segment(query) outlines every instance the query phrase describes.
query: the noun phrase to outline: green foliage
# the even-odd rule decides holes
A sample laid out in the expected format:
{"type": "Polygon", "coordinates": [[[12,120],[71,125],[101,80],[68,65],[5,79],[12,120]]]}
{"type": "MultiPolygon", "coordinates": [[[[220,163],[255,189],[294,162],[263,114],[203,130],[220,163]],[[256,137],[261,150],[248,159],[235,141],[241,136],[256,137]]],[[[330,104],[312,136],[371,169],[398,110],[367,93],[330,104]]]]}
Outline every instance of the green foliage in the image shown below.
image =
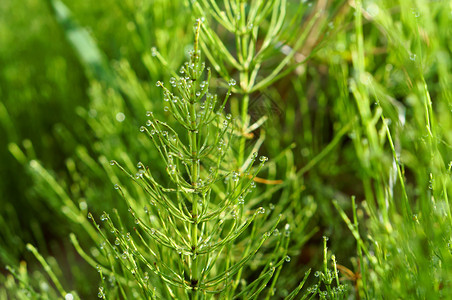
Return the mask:
{"type": "Polygon", "coordinates": [[[0,45],[0,98],[0,161],[0,193],[5,202],[0,217],[0,261],[9,271],[0,275],[0,299],[158,298],[329,299],[447,299],[452,297],[451,183],[452,139],[451,7],[449,1],[372,1],[211,0],[149,1],[4,1],[0,5],[0,45]],[[256,157],[257,152],[270,158],[265,164],[256,157]],[[329,248],[323,235],[330,237],[329,248]]]}
{"type": "MultiPolygon", "coordinates": [[[[102,215],[101,220],[106,223],[106,232],[99,230],[104,239],[100,248],[105,251],[104,263],[109,263],[109,267],[98,266],[100,273],[114,274],[116,281],[110,282],[115,289],[100,287],[100,297],[115,298],[120,293],[126,298],[138,294],[144,298],[204,298],[211,294],[219,294],[247,298],[259,295],[276,270],[285,261],[284,254],[287,250],[288,236],[277,234],[275,251],[271,255],[272,260],[252,261],[256,265],[263,268],[261,275],[254,282],[246,282],[241,278],[242,272],[261,247],[274,233],[280,217],[274,216],[268,232],[262,231],[267,227],[258,214],[266,214],[263,206],[252,213],[244,202],[254,202],[248,196],[256,185],[253,180],[268,158],[261,156],[257,167],[253,167],[257,154],[251,153],[246,161],[247,167],[242,173],[231,169],[232,154],[230,144],[234,131],[231,115],[222,113],[235,81],[228,82],[230,87],[224,100],[218,102],[218,96],[209,93],[210,69],[205,79],[203,73],[205,66],[198,48],[198,38],[201,21],[198,21],[194,49],[190,54],[190,59],[180,70],[181,76],[170,78],[173,92],[158,80],[157,85],[163,89],[165,105],[164,110],[170,112],[170,123],[157,120],[152,112],[147,113],[149,120],[139,129],[150,137],[165,164],[169,182],[167,187],[154,178],[152,168],[145,167],[140,161],[135,175],[130,174],[113,159],[109,164],[117,165],[133,180],[140,185],[144,193],[137,202],[128,201],[129,209],[135,220],[134,234],[126,233],[127,227],[122,225],[119,218],[115,223],[107,212],[102,215]],[[109,257],[115,257],[116,261],[109,261],[109,257]],[[113,237],[109,238],[107,232],[113,233],[113,237]],[[137,283],[130,283],[133,277],[137,283]],[[246,229],[251,226],[251,233],[246,229]]],[[[127,198],[120,187],[116,186],[126,200],[127,198]]]]}

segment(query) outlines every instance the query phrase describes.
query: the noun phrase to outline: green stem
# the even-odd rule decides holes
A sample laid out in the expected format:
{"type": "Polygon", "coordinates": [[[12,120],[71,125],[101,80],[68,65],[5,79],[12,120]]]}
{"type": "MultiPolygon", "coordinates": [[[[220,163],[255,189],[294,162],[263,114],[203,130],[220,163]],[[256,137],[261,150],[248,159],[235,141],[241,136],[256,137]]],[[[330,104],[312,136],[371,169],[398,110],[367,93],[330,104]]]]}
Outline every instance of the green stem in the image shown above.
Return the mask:
{"type": "MultiPolygon", "coordinates": [[[[245,93],[242,99],[241,118],[242,126],[241,130],[243,134],[244,133],[248,125],[248,112],[249,98],[249,94],[245,93]]],[[[245,150],[246,138],[244,134],[240,139],[239,147],[238,166],[240,169],[243,164],[245,155],[245,150]]]]}
{"type": "MultiPolygon", "coordinates": [[[[197,287],[199,283],[198,272],[198,262],[195,257],[197,249],[198,221],[198,203],[197,194],[195,190],[192,195],[192,223],[190,223],[190,239],[192,250],[192,255],[191,274],[190,283],[193,289],[192,294],[192,299],[198,299],[198,291],[197,287]]],[[[192,158],[191,168],[192,184],[193,188],[196,190],[199,178],[199,169],[198,148],[197,141],[198,135],[198,131],[196,121],[196,114],[195,103],[190,103],[190,112],[191,130],[189,133],[189,140],[192,158]]]]}

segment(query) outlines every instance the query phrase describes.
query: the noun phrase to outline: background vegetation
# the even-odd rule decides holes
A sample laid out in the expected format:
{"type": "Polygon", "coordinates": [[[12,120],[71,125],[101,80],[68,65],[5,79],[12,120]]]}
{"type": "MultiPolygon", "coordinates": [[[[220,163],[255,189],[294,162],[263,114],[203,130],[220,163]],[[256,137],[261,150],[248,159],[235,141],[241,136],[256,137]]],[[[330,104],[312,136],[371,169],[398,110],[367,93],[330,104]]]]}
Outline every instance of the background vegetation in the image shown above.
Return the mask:
{"type": "MultiPolygon", "coordinates": [[[[137,161],[151,166],[157,179],[167,182],[165,161],[161,160],[151,141],[138,130],[147,122],[146,111],[152,110],[159,120],[170,120],[157,81],[168,83],[186,60],[194,42],[193,24],[197,18],[204,18],[200,39],[203,58],[212,70],[211,88],[223,95],[231,78],[238,82],[224,112],[232,114],[243,134],[232,147],[237,167],[260,144],[259,154],[270,157],[245,208],[252,211],[265,207],[264,231],[270,229],[277,215],[282,214],[279,231],[291,236],[282,256],[289,255],[291,259],[280,267],[261,295],[276,299],[288,296],[303,280],[306,271],[313,269],[297,297],[372,299],[447,299],[452,297],[451,177],[452,159],[452,40],[452,5],[450,1],[405,0],[393,1],[268,1],[278,8],[262,15],[258,33],[253,35],[253,26],[237,20],[226,14],[216,14],[214,1],[116,1],[2,0],[0,4],[0,194],[2,200],[0,242],[0,299],[54,298],[71,294],[87,300],[96,296],[111,298],[137,296],[135,288],[119,292],[114,278],[96,270],[97,261],[102,261],[102,238],[87,216],[90,211],[96,221],[106,212],[122,221],[125,229],[135,225],[127,204],[113,186],[120,183],[128,201],[144,204],[143,192],[127,175],[108,163],[112,158],[129,170],[136,170],[137,161]],[[256,54],[248,63],[243,41],[254,43],[256,54]],[[227,18],[240,27],[228,27],[223,18],[227,18]],[[259,70],[252,82],[253,68],[259,70]],[[255,121],[262,125],[249,128],[255,121]]],[[[276,242],[270,240],[241,276],[248,283],[262,275],[260,262],[268,258],[276,242]]],[[[240,1],[218,1],[219,10],[227,10],[227,3],[240,1]]],[[[249,9],[231,16],[250,15],[249,9]]]]}

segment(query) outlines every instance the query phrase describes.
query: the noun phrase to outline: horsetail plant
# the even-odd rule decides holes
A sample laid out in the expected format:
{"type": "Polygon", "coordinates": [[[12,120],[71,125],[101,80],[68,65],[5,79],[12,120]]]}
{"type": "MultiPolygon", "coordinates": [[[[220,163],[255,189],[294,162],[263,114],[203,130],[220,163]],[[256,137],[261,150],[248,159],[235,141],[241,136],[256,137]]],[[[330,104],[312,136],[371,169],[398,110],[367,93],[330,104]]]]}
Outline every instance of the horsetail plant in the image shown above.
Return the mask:
{"type": "Polygon", "coordinates": [[[298,5],[292,14],[287,14],[288,6],[287,0],[272,0],[268,1],[258,0],[248,2],[225,0],[220,5],[215,1],[203,0],[194,2],[193,7],[202,15],[213,19],[210,26],[206,24],[202,25],[203,34],[200,40],[201,45],[213,67],[225,80],[237,76],[239,84],[232,90],[242,96],[236,110],[240,116],[239,121],[240,127],[239,132],[241,137],[239,142],[238,166],[241,166],[245,158],[245,143],[255,129],[264,123],[269,116],[265,115],[251,125],[249,114],[250,96],[254,93],[261,92],[277,81],[296,69],[300,64],[306,62],[309,55],[302,55],[300,51],[312,52],[308,48],[308,38],[316,42],[326,22],[322,14],[322,9],[315,10],[301,29],[299,25],[306,12],[311,5],[298,5]],[[228,49],[222,39],[213,28],[214,21],[233,37],[235,44],[235,51],[228,49]],[[271,58],[281,54],[285,56],[274,66],[271,58]]]}
{"type": "MultiPolygon", "coordinates": [[[[128,203],[130,212],[135,220],[134,233],[130,233],[118,217],[111,217],[106,213],[102,214],[101,219],[112,236],[105,231],[90,217],[104,239],[100,247],[104,257],[97,266],[103,280],[98,296],[104,299],[108,298],[138,296],[154,299],[204,299],[216,294],[226,298],[255,298],[262,293],[269,281],[273,287],[282,264],[291,260],[287,253],[290,236],[288,226],[284,235],[277,228],[281,216],[270,217],[263,207],[255,208],[256,204],[246,199],[252,197],[256,175],[268,159],[253,152],[248,155],[243,171],[237,171],[234,166],[231,142],[234,136],[235,125],[231,115],[222,113],[235,84],[234,80],[228,81],[228,90],[223,100],[209,92],[211,72],[202,61],[198,43],[201,20],[196,20],[194,49],[190,53],[190,60],[182,66],[179,76],[170,79],[170,88],[158,80],[157,85],[163,90],[164,110],[168,113],[170,122],[164,122],[155,118],[152,112],[145,114],[150,118],[139,130],[150,137],[165,164],[169,183],[166,187],[153,174],[152,170],[139,161],[134,175],[115,161],[111,161],[111,165],[116,165],[143,189],[149,197],[146,206],[141,208],[126,196],[119,185],[114,186],[128,203]],[[246,282],[250,277],[242,278],[242,271],[247,268],[261,272],[250,282],[246,282]],[[273,247],[273,252],[256,254],[267,240],[273,247]],[[109,275],[109,285],[104,276],[109,275]]],[[[304,281],[287,298],[293,298],[303,287],[304,281]]],[[[267,297],[272,296],[274,291],[267,289],[267,297]]]]}

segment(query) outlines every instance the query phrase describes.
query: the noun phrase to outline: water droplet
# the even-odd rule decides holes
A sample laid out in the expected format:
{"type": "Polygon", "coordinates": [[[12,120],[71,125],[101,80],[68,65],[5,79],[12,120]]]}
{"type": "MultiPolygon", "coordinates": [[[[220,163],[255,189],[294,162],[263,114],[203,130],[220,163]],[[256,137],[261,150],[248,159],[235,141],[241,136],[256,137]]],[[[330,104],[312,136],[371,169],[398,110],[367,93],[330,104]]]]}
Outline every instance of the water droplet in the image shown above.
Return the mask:
{"type": "Polygon", "coordinates": [[[285,259],[286,262],[290,262],[291,261],[291,257],[290,256],[286,256],[285,259]]]}
{"type": "Polygon", "coordinates": [[[156,47],[152,47],[151,50],[151,54],[154,58],[157,54],[157,50],[156,47]]]}
{"type": "Polygon", "coordinates": [[[415,61],[416,59],[416,54],[411,53],[409,57],[411,59],[409,60],[415,61]]]}
{"type": "Polygon", "coordinates": [[[198,97],[201,95],[201,91],[200,93],[199,91],[194,94],[198,97]]]}
{"type": "Polygon", "coordinates": [[[232,180],[235,182],[237,182],[239,179],[240,174],[238,172],[234,171],[233,173],[232,171],[232,180]]]}
{"type": "Polygon", "coordinates": [[[116,115],[116,120],[119,122],[123,122],[125,119],[125,114],[121,112],[118,112],[116,115]]]}
{"type": "Polygon", "coordinates": [[[141,131],[139,132],[144,132],[145,131],[145,127],[143,126],[141,126],[139,130],[141,131]]]}
{"type": "Polygon", "coordinates": [[[373,18],[375,18],[379,13],[379,8],[377,4],[373,3],[371,3],[366,9],[369,15],[373,18]]]}
{"type": "Polygon", "coordinates": [[[290,224],[287,223],[285,226],[284,231],[284,235],[287,237],[289,237],[291,232],[290,228],[290,224]]]}
{"type": "Polygon", "coordinates": [[[110,165],[113,165],[111,166],[115,165],[116,161],[115,160],[111,160],[110,163],[110,165]]]}
{"type": "Polygon", "coordinates": [[[230,79],[228,83],[229,86],[235,86],[236,85],[236,81],[234,79],[230,79]]]}
{"type": "Polygon", "coordinates": [[[120,241],[119,238],[116,238],[115,241],[115,245],[119,246],[120,245],[120,241]]]}
{"type": "Polygon", "coordinates": [[[82,211],[87,209],[88,207],[87,203],[85,202],[87,201],[81,201],[79,204],[79,206],[82,211]]]}
{"type": "Polygon", "coordinates": [[[65,296],[65,300],[73,300],[74,298],[74,297],[71,293],[67,293],[65,296]]]}
{"type": "Polygon", "coordinates": [[[115,189],[119,189],[120,188],[118,184],[115,184],[114,187],[115,189]]]}
{"type": "Polygon", "coordinates": [[[261,207],[259,207],[257,211],[258,214],[264,214],[265,212],[265,208],[261,207]]]}
{"type": "Polygon", "coordinates": [[[314,275],[315,277],[319,277],[321,273],[320,271],[316,271],[314,275]]]}
{"type": "Polygon", "coordinates": [[[168,106],[164,106],[164,110],[166,113],[169,109],[168,106]]]}
{"type": "Polygon", "coordinates": [[[264,156],[260,156],[259,160],[262,162],[264,162],[268,161],[268,157],[264,156]]]}
{"type": "Polygon", "coordinates": [[[153,112],[151,111],[147,111],[146,114],[146,116],[150,117],[153,116],[153,112]]]}

